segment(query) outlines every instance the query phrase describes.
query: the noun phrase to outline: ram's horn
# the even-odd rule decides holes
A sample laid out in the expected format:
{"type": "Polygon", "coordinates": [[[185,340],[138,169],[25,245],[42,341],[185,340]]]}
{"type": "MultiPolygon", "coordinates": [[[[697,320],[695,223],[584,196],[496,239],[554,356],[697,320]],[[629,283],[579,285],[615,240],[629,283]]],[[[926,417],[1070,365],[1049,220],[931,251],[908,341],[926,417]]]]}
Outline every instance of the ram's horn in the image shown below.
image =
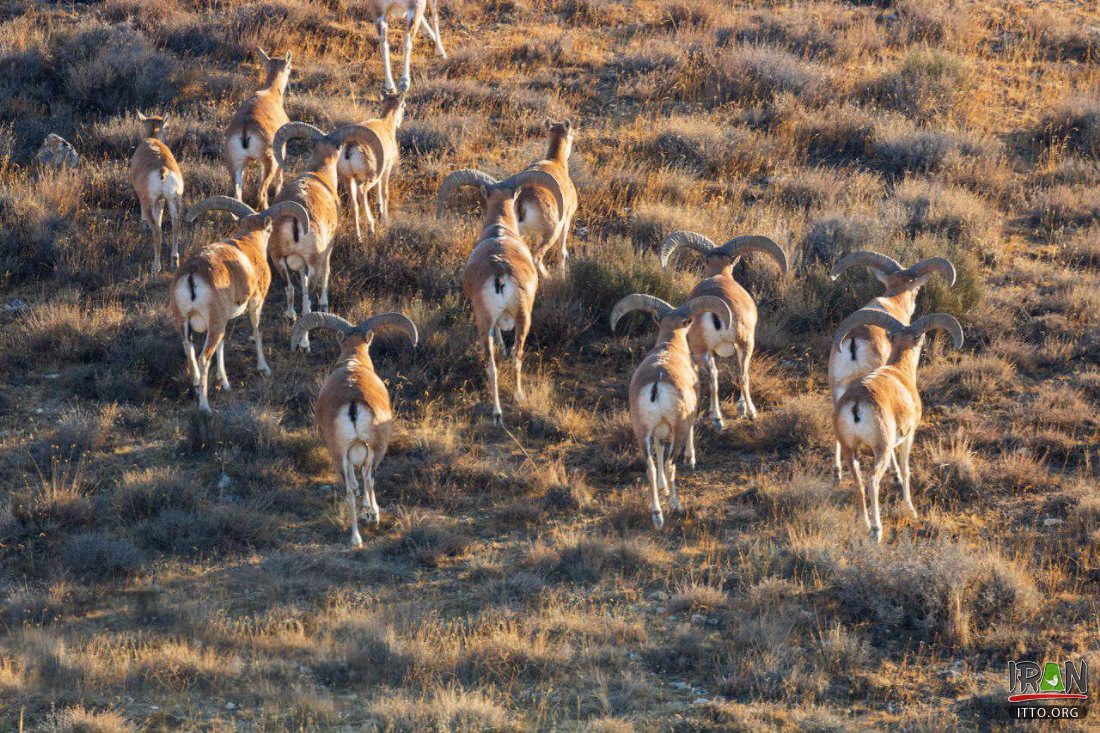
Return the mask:
{"type": "Polygon", "coordinates": [[[694,250],[705,256],[715,249],[715,243],[704,235],[692,231],[680,230],[672,233],[662,243],[660,251],[660,261],[662,268],[667,268],[670,258],[677,249],[682,247],[694,250]]]}
{"type": "Polygon", "coordinates": [[[614,331],[620,319],[626,314],[635,310],[644,310],[653,314],[659,319],[670,313],[673,309],[670,304],[654,296],[636,293],[626,296],[617,302],[613,308],[610,319],[611,330],[614,331]]]}

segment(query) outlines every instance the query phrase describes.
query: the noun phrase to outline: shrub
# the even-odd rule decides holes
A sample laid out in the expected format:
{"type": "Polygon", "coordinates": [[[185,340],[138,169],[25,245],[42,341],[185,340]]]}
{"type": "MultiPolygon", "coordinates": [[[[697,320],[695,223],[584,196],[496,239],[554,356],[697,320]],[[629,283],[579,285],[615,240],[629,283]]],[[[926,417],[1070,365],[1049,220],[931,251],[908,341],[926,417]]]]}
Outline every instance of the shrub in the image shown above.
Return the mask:
{"type": "Polygon", "coordinates": [[[1090,97],[1075,97],[1066,100],[1041,120],[1035,131],[1035,138],[1048,146],[1054,144],[1063,145],[1071,151],[1094,157],[1100,157],[1100,102],[1090,97]]]}
{"type": "Polygon", "coordinates": [[[863,85],[860,93],[863,101],[873,103],[884,108],[898,111],[916,120],[927,121],[941,119],[954,108],[958,101],[971,85],[971,75],[964,62],[959,58],[938,50],[924,50],[908,54],[899,67],[863,85]]]}
{"type": "Polygon", "coordinates": [[[983,630],[1001,621],[1010,622],[1028,618],[1035,609],[1038,597],[1030,577],[993,552],[976,552],[959,544],[937,541],[916,543],[904,540],[894,545],[854,548],[846,563],[840,566],[831,579],[830,592],[842,616],[855,624],[871,620],[870,632],[884,640],[902,637],[959,643],[969,637],[970,623],[983,630]]]}
{"type": "Polygon", "coordinates": [[[67,540],[62,546],[60,552],[61,558],[67,569],[86,580],[100,581],[128,576],[137,571],[141,562],[140,552],[130,541],[97,532],[90,532],[77,535],[67,540]]]}
{"type": "Polygon", "coordinates": [[[171,509],[137,525],[134,532],[140,544],[153,551],[186,556],[211,556],[266,547],[275,544],[279,537],[277,519],[262,507],[246,504],[218,505],[200,512],[191,512],[178,509],[171,509]]]}
{"type": "Polygon", "coordinates": [[[610,573],[633,577],[655,566],[657,551],[647,539],[640,537],[622,539],[569,536],[536,548],[528,557],[526,565],[536,572],[553,580],[584,584],[596,583],[610,573]]]}
{"type": "Polygon", "coordinates": [[[801,60],[789,52],[764,47],[732,46],[725,49],[721,49],[705,71],[704,94],[712,100],[720,103],[732,101],[748,102],[757,101],[771,101],[782,92],[798,95],[801,99],[812,99],[826,90],[826,76],[819,66],[801,60]]]}

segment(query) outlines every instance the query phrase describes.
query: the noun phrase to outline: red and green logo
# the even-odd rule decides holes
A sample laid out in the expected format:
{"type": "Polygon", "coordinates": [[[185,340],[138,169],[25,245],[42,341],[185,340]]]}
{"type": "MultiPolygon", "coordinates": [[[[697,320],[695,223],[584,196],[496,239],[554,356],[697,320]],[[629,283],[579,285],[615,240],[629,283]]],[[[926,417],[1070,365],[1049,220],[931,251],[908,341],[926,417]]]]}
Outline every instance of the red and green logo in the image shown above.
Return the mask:
{"type": "Polygon", "coordinates": [[[1053,662],[1040,663],[1031,661],[1008,662],[1008,673],[1010,693],[1008,701],[1014,703],[1042,701],[1063,701],[1088,700],[1088,676],[1087,663],[1083,660],[1079,662],[1066,661],[1060,664],[1053,662]]]}

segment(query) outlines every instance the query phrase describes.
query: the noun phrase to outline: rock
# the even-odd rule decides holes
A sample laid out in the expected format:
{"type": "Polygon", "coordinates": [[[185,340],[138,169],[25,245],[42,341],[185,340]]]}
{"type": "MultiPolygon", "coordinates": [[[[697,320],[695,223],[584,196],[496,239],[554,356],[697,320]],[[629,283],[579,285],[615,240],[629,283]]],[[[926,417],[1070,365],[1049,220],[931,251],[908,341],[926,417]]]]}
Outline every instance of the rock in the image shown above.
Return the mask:
{"type": "Polygon", "coordinates": [[[1044,518],[1042,523],[1044,527],[1060,526],[1065,522],[1061,518],[1051,517],[1044,518]]]}
{"type": "Polygon", "coordinates": [[[225,704],[225,708],[228,710],[236,710],[238,706],[234,703],[230,701],[225,704]]]}
{"type": "Polygon", "coordinates": [[[226,473],[222,473],[219,478],[217,486],[219,489],[224,490],[228,488],[231,483],[231,479],[226,473]]]}
{"type": "Polygon", "coordinates": [[[706,705],[711,701],[707,698],[703,697],[697,697],[693,702],[694,705],[706,705]]]}
{"type": "Polygon", "coordinates": [[[22,313],[30,310],[30,306],[24,301],[18,298],[8,302],[3,306],[3,310],[8,313],[22,313]]]}
{"type": "Polygon", "coordinates": [[[691,623],[696,624],[703,624],[706,619],[702,614],[697,613],[691,615],[690,619],[691,623]]]}
{"type": "Polygon", "coordinates": [[[74,146],[59,135],[52,133],[46,137],[38,151],[36,157],[41,165],[58,170],[68,167],[72,168],[78,166],[80,158],[74,146]]]}

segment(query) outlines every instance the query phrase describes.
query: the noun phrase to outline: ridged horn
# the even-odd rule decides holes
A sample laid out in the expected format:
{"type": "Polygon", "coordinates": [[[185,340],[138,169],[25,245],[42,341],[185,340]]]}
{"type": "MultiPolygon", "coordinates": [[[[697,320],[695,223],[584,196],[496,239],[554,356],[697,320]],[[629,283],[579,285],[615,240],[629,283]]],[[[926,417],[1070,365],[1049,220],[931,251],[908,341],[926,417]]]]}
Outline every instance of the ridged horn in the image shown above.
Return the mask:
{"type": "Polygon", "coordinates": [[[836,280],[840,274],[851,267],[860,265],[880,270],[886,274],[894,274],[902,269],[897,261],[885,255],[867,250],[859,250],[842,257],[833,267],[830,271],[831,279],[836,280]]]}
{"type": "Polygon", "coordinates": [[[962,347],[964,340],[963,330],[958,320],[949,314],[937,313],[921,317],[910,326],[909,330],[916,333],[923,334],[930,330],[937,329],[943,330],[950,334],[955,348],[958,349],[962,347]]]}
{"type": "Polygon", "coordinates": [[[789,270],[789,263],[785,251],[775,242],[770,238],[760,235],[745,235],[731,238],[715,251],[724,255],[738,258],[747,252],[759,252],[771,256],[777,263],[782,273],[786,274],[789,270]]]}
{"type": "Polygon", "coordinates": [[[286,144],[289,140],[304,137],[309,138],[313,144],[326,137],[320,129],[310,124],[302,122],[288,122],[279,128],[274,137],[272,145],[274,155],[279,168],[285,168],[284,152],[286,144]]]}
{"type": "Polygon", "coordinates": [[[635,310],[644,310],[653,314],[659,319],[670,313],[673,309],[671,305],[657,297],[646,294],[635,293],[624,297],[617,302],[613,308],[610,319],[611,331],[615,330],[618,322],[624,315],[635,310]]]}
{"type": "Polygon", "coordinates": [[[469,185],[474,185],[484,188],[496,185],[498,181],[482,171],[474,169],[461,169],[448,174],[441,183],[437,198],[437,219],[442,217],[443,210],[447,199],[455,190],[462,186],[469,185]]]}
{"type": "Polygon", "coordinates": [[[660,260],[662,268],[667,268],[670,258],[678,248],[683,247],[699,252],[705,256],[715,249],[715,243],[704,235],[692,231],[680,230],[672,233],[662,243],[660,251],[660,260]]]}
{"type": "Polygon", "coordinates": [[[953,264],[945,258],[939,257],[932,257],[921,261],[904,270],[904,274],[914,279],[928,273],[939,273],[947,282],[949,286],[954,286],[956,279],[956,270],[953,264]]]}
{"type": "Polygon", "coordinates": [[[210,210],[227,211],[231,213],[239,219],[256,214],[255,210],[238,200],[228,196],[218,195],[210,197],[191,207],[185,214],[185,220],[189,225],[200,215],[210,210]]]}
{"type": "Polygon", "coordinates": [[[702,312],[710,312],[716,314],[723,322],[723,328],[729,328],[732,320],[732,312],[726,301],[719,297],[711,295],[693,298],[676,309],[676,313],[681,314],[685,317],[697,315],[702,312]]]}
{"type": "Polygon", "coordinates": [[[559,218],[565,214],[565,206],[564,193],[560,184],[554,176],[542,170],[526,170],[512,176],[498,184],[501,187],[507,187],[517,191],[526,186],[542,186],[548,188],[554,195],[558,208],[558,214],[559,218]]]}
{"type": "Polygon", "coordinates": [[[345,319],[330,313],[312,312],[303,315],[295,322],[291,337],[291,344],[296,345],[300,343],[301,339],[309,330],[319,327],[325,327],[344,335],[355,329],[353,325],[345,319]]]}
{"type": "Polygon", "coordinates": [[[865,325],[876,326],[884,329],[890,334],[907,328],[904,324],[884,311],[872,308],[863,308],[849,315],[839,326],[836,332],[833,343],[833,349],[838,350],[846,337],[855,328],[865,325]]]}
{"type": "Polygon", "coordinates": [[[273,219],[280,216],[291,216],[298,220],[299,226],[303,234],[308,234],[310,230],[310,218],[307,210],[300,203],[293,201],[282,201],[274,204],[258,215],[273,219]]]}
{"type": "Polygon", "coordinates": [[[365,334],[366,333],[384,328],[394,328],[400,330],[407,336],[414,347],[418,344],[418,331],[413,321],[403,314],[398,312],[389,312],[375,315],[362,322],[357,326],[356,330],[365,334]]]}
{"type": "Polygon", "coordinates": [[[385,151],[382,141],[376,132],[367,126],[350,124],[343,126],[333,131],[329,136],[335,145],[340,146],[350,141],[372,150],[379,165],[381,165],[385,157],[385,151]]]}

